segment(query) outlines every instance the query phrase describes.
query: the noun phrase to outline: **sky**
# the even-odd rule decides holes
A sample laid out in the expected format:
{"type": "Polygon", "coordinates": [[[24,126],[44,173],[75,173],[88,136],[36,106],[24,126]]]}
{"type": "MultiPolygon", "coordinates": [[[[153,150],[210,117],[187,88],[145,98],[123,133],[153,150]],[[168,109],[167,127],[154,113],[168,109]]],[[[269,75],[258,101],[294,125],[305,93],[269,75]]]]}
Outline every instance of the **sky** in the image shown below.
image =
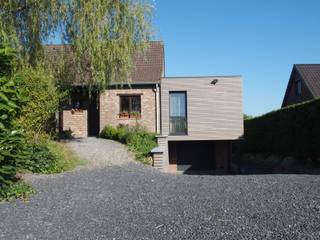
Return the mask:
{"type": "Polygon", "coordinates": [[[155,13],[154,17],[155,39],[164,41],[165,48],[166,76],[200,76],[241,75],[243,79],[244,113],[256,116],[280,108],[293,64],[298,63],[320,63],[320,0],[155,0],[155,13]]]}

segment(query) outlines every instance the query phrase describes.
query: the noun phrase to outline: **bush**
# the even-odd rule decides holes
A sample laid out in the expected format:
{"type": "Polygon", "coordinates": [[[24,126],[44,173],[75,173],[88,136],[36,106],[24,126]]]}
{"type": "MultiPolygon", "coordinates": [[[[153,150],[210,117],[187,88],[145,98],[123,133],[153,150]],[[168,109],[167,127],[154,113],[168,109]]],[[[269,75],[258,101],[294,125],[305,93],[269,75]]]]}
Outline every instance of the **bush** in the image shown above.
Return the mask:
{"type": "Polygon", "coordinates": [[[0,130],[0,188],[7,186],[11,184],[17,180],[15,176],[17,170],[22,166],[25,161],[27,161],[31,154],[30,149],[26,145],[26,140],[24,136],[18,131],[0,130]]]}
{"type": "Polygon", "coordinates": [[[299,159],[315,159],[320,158],[320,126],[319,122],[320,118],[320,99],[287,107],[267,114],[260,117],[245,120],[244,125],[244,141],[238,145],[238,152],[243,153],[262,153],[266,155],[275,154],[281,156],[291,156],[299,159]]]}
{"type": "Polygon", "coordinates": [[[17,73],[16,77],[21,96],[23,99],[20,116],[15,121],[15,125],[23,129],[34,138],[36,138],[43,133],[51,131],[55,126],[55,114],[58,110],[59,106],[59,102],[62,96],[54,85],[53,78],[46,73],[44,69],[34,69],[30,67],[25,67],[17,73]]]}
{"type": "Polygon", "coordinates": [[[64,131],[59,131],[59,133],[57,134],[55,139],[58,140],[74,139],[72,130],[62,130],[64,131]]]}
{"type": "Polygon", "coordinates": [[[15,78],[12,77],[12,74],[15,69],[16,56],[14,50],[0,43],[0,119],[0,188],[6,187],[14,182],[17,169],[23,160],[27,158],[29,152],[25,145],[25,138],[21,131],[13,128],[13,120],[18,117],[21,111],[20,106],[22,102],[20,92],[16,84],[15,78]]]}
{"type": "Polygon", "coordinates": [[[100,136],[101,137],[107,139],[117,140],[118,142],[117,135],[117,131],[118,129],[108,125],[109,126],[107,126],[101,131],[100,136]]]}
{"type": "Polygon", "coordinates": [[[33,188],[30,185],[25,183],[21,181],[19,181],[9,185],[2,188],[0,188],[0,202],[4,200],[7,200],[21,198],[25,200],[31,194],[35,192],[33,188]]]}
{"type": "Polygon", "coordinates": [[[143,126],[137,125],[133,127],[123,126],[114,127],[107,125],[101,132],[100,137],[113,140],[118,141],[127,145],[130,150],[135,153],[136,159],[146,164],[151,164],[151,161],[149,153],[157,145],[156,142],[155,134],[147,131],[143,126]]]}
{"type": "Polygon", "coordinates": [[[26,195],[30,190],[16,177],[17,170],[27,170],[38,173],[53,173],[65,171],[75,166],[79,161],[74,158],[70,158],[70,152],[66,153],[62,147],[51,142],[47,134],[50,132],[55,113],[58,109],[60,98],[63,96],[58,91],[53,82],[53,78],[43,69],[39,68],[32,68],[26,65],[18,65],[19,60],[14,49],[4,43],[2,35],[0,32],[0,199],[7,199],[11,197],[23,196],[24,191],[26,195]]]}
{"type": "Polygon", "coordinates": [[[61,173],[61,172],[73,169],[76,165],[82,165],[83,162],[71,151],[62,143],[54,142],[50,140],[42,140],[41,143],[34,144],[29,146],[32,152],[29,158],[24,161],[20,166],[21,171],[26,170],[36,173],[48,174],[57,173],[61,173]]]}
{"type": "Polygon", "coordinates": [[[31,154],[29,158],[24,161],[23,162],[20,166],[21,171],[22,170],[26,170],[30,171],[34,173],[52,173],[57,171],[56,168],[57,168],[56,163],[56,156],[53,154],[45,143],[39,143],[35,144],[30,144],[29,147],[30,151],[31,149],[31,154]]]}

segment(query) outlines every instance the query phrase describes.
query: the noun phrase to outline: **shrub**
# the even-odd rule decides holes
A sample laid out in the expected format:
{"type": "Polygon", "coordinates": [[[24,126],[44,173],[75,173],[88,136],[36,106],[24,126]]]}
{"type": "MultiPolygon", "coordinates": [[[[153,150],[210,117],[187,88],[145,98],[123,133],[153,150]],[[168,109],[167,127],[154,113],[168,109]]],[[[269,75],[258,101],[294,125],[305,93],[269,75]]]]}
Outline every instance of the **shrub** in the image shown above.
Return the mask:
{"type": "Polygon", "coordinates": [[[320,99],[308,102],[291,106],[269,113],[265,115],[247,120],[244,123],[244,141],[237,146],[240,153],[262,153],[266,155],[275,154],[281,156],[290,156],[302,159],[310,158],[315,159],[320,157],[320,128],[319,124],[320,114],[320,99]]]}
{"type": "Polygon", "coordinates": [[[34,173],[50,173],[57,172],[56,156],[53,154],[45,143],[39,143],[35,144],[31,144],[29,145],[29,149],[31,149],[31,154],[29,158],[24,161],[23,162],[20,166],[21,171],[22,170],[28,170],[34,173]]]}
{"type": "Polygon", "coordinates": [[[108,125],[109,126],[107,126],[101,131],[100,136],[101,137],[107,139],[117,140],[116,139],[117,129],[113,127],[108,125]]]}
{"type": "Polygon", "coordinates": [[[36,173],[48,174],[57,173],[61,173],[61,172],[73,169],[76,165],[82,165],[83,162],[79,160],[72,151],[65,147],[63,143],[54,142],[50,140],[43,140],[34,144],[30,144],[29,148],[32,152],[29,158],[24,161],[20,166],[20,170],[27,170],[36,173]]]}
{"type": "Polygon", "coordinates": [[[9,185],[2,188],[0,188],[0,201],[14,199],[20,198],[25,199],[31,194],[35,192],[33,188],[28,184],[21,181],[19,181],[9,185]]]}
{"type": "Polygon", "coordinates": [[[148,132],[145,128],[139,125],[134,126],[128,129],[128,135],[126,141],[127,144],[130,150],[135,153],[136,157],[137,160],[142,162],[144,163],[151,164],[150,151],[157,145],[156,142],[155,134],[153,133],[148,132]]]}
{"type": "Polygon", "coordinates": [[[73,131],[71,130],[62,130],[64,131],[59,131],[59,132],[56,136],[56,140],[67,139],[74,139],[73,135],[73,131]]]}
{"type": "Polygon", "coordinates": [[[15,69],[16,56],[14,50],[4,45],[0,41],[0,115],[0,188],[3,188],[11,184],[15,181],[15,177],[16,171],[21,162],[28,157],[28,150],[25,146],[25,138],[22,132],[13,128],[13,120],[20,114],[21,96],[20,92],[12,75],[12,74],[15,69]]]}
{"type": "Polygon", "coordinates": [[[0,188],[7,186],[11,184],[16,181],[16,177],[15,179],[16,172],[31,155],[30,149],[26,145],[26,140],[24,136],[18,131],[10,131],[1,129],[0,132],[0,188]]]}
{"type": "Polygon", "coordinates": [[[137,160],[147,164],[151,164],[149,152],[157,145],[156,142],[155,134],[147,131],[143,126],[137,125],[132,127],[124,126],[113,127],[108,125],[101,132],[100,137],[117,141],[126,144],[131,151],[134,152],[137,160]]]}
{"type": "Polygon", "coordinates": [[[53,78],[46,73],[44,69],[34,69],[30,67],[25,67],[16,74],[18,86],[22,97],[24,101],[21,108],[21,113],[19,117],[15,121],[15,125],[18,126],[26,131],[31,134],[33,138],[36,138],[43,133],[50,131],[53,125],[53,121],[55,121],[54,115],[58,110],[59,106],[59,102],[63,95],[59,93],[53,82],[53,78]]]}

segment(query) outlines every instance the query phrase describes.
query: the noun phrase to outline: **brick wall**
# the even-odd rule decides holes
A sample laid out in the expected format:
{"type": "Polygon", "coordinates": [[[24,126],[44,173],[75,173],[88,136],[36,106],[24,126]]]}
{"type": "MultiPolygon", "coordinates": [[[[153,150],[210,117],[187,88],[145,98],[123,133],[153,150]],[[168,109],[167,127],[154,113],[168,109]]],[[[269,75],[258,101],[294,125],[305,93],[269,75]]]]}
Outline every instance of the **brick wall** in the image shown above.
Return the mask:
{"type": "Polygon", "coordinates": [[[87,110],[83,110],[82,112],[73,112],[70,110],[63,110],[62,115],[63,126],[63,130],[70,130],[73,132],[73,136],[76,137],[86,137],[87,135],[87,110]]]}
{"type": "Polygon", "coordinates": [[[155,93],[151,87],[146,89],[109,89],[104,91],[100,96],[100,126],[102,130],[106,125],[116,126],[120,124],[131,125],[135,125],[137,122],[146,127],[149,131],[154,132],[156,131],[156,100],[155,93]],[[120,104],[120,95],[127,94],[141,94],[141,117],[139,120],[135,119],[123,119],[119,118],[120,104]]]}

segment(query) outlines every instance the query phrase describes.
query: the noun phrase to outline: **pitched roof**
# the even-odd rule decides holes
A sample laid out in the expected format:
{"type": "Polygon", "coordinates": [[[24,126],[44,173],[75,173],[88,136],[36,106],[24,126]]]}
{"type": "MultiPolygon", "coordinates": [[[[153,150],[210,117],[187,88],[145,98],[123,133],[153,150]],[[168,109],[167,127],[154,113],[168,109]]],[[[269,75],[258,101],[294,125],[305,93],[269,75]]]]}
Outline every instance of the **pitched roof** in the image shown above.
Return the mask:
{"type": "Polygon", "coordinates": [[[320,64],[295,64],[294,66],[297,70],[300,75],[303,79],[308,88],[314,97],[320,97],[320,64]]]}
{"type": "Polygon", "coordinates": [[[164,47],[162,42],[158,41],[151,42],[149,47],[145,54],[141,54],[134,57],[135,68],[131,76],[133,83],[148,83],[159,82],[163,76],[164,70],[164,47]]]}
{"type": "MultiPolygon", "coordinates": [[[[164,74],[164,47],[163,42],[159,41],[151,41],[148,48],[144,54],[137,54],[134,58],[134,69],[131,75],[131,83],[133,84],[137,83],[141,84],[154,83],[160,82],[160,81],[164,74]]],[[[46,47],[50,55],[51,61],[56,61],[62,52],[70,52],[70,46],[66,45],[47,45],[46,47]]],[[[80,78],[76,76],[75,83],[79,83],[80,78]]],[[[72,62],[72,54],[67,58],[72,62]]],[[[74,65],[71,62],[70,66],[74,65]]]]}

